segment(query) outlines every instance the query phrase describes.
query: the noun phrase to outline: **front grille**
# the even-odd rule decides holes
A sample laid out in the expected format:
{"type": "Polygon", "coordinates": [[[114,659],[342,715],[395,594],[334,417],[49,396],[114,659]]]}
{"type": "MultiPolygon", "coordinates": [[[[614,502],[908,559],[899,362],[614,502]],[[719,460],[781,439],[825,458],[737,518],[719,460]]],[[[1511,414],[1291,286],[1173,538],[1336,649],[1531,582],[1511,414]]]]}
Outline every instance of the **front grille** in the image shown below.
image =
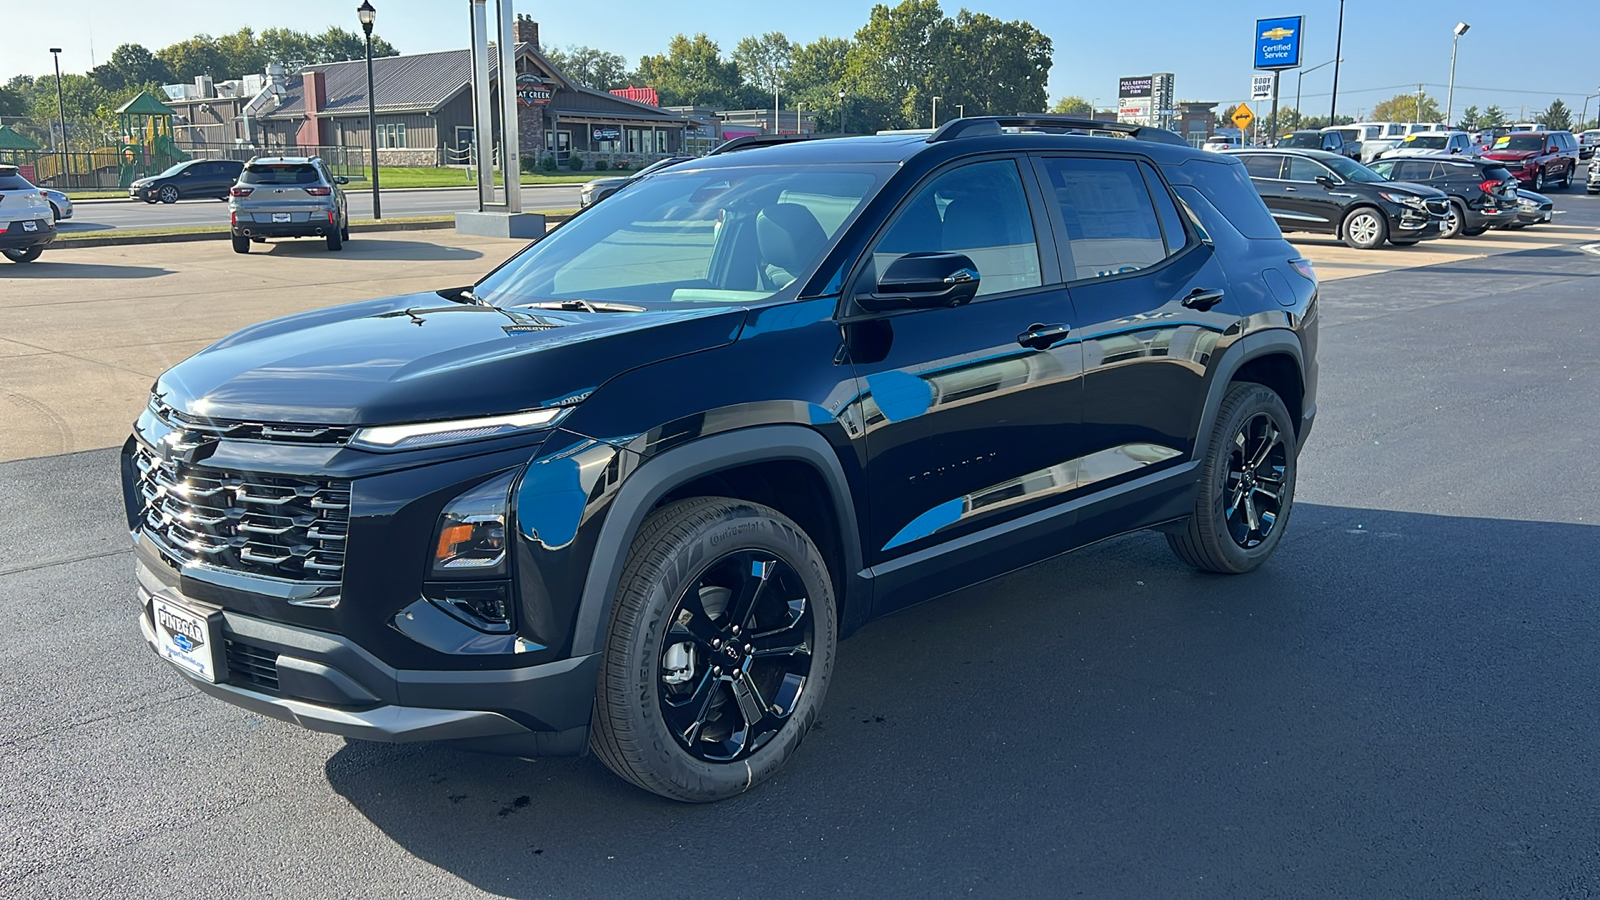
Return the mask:
{"type": "Polygon", "coordinates": [[[1425,204],[1430,214],[1441,216],[1446,216],[1449,212],[1449,203],[1448,199],[1430,198],[1425,200],[1425,204]]]}
{"type": "Polygon", "coordinates": [[[306,582],[338,584],[342,574],[349,515],[350,489],[347,481],[231,472],[163,460],[142,445],[133,456],[140,531],[156,539],[167,555],[182,563],[201,564],[250,574],[306,582]]]}
{"type": "Polygon", "coordinates": [[[176,430],[238,440],[258,440],[280,442],[343,445],[348,443],[356,429],[349,426],[258,422],[241,420],[200,417],[182,413],[158,400],[153,400],[150,407],[157,417],[176,430]]]}
{"type": "Polygon", "coordinates": [[[226,656],[228,668],[228,681],[234,684],[274,692],[279,690],[277,667],[278,654],[274,651],[231,638],[226,640],[226,656]]]}

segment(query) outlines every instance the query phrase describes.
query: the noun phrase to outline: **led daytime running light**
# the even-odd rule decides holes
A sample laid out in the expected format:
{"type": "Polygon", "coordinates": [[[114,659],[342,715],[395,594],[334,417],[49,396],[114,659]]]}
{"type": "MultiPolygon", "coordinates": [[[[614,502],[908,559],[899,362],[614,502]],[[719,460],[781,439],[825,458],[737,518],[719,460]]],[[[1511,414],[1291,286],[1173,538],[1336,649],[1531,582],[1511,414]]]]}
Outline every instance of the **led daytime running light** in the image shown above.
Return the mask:
{"type": "Polygon", "coordinates": [[[492,437],[547,425],[562,415],[567,410],[560,408],[536,410],[500,416],[398,425],[363,427],[354,436],[353,442],[379,449],[400,449],[492,437]]]}

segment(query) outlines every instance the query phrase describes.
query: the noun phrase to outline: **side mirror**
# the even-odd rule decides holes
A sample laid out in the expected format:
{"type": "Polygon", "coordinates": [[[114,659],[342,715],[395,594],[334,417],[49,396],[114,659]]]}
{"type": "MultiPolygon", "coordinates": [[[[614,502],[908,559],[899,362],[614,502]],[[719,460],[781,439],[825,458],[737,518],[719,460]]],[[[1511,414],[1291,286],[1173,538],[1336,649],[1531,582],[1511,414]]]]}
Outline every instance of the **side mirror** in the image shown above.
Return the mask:
{"type": "Polygon", "coordinates": [[[342,176],[336,176],[333,181],[337,184],[344,185],[349,183],[349,178],[342,176]]]}
{"type": "Polygon", "coordinates": [[[912,253],[899,258],[889,265],[872,292],[858,295],[855,301],[864,309],[874,312],[908,309],[924,309],[965,305],[975,297],[980,283],[980,275],[971,259],[962,253],[912,253]]]}
{"type": "Polygon", "coordinates": [[[1318,175],[1315,180],[1320,185],[1326,188],[1332,188],[1338,185],[1331,176],[1325,175],[1318,175]]]}

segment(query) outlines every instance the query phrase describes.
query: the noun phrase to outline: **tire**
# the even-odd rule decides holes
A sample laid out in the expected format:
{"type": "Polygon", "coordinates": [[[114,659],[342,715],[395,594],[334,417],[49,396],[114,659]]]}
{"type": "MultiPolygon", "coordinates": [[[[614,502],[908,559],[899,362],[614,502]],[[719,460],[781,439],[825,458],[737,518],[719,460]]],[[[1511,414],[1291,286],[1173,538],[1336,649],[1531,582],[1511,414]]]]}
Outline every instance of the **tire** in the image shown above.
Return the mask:
{"type": "Polygon", "coordinates": [[[1570,188],[1572,183],[1572,177],[1575,166],[1567,168],[1564,173],[1559,187],[1564,190],[1570,188]]]}
{"type": "Polygon", "coordinates": [[[1340,233],[1347,245],[1355,249],[1368,250],[1375,249],[1383,245],[1388,236],[1388,228],[1386,218],[1380,210],[1370,206],[1360,206],[1352,210],[1341,223],[1340,233]]]}
{"type": "Polygon", "coordinates": [[[591,749],[611,771],[645,790],[682,802],[711,802],[743,793],[771,776],[791,757],[819,715],[831,674],[838,635],[831,577],[820,551],[800,527],[776,510],[745,501],[713,497],[681,501],[655,511],[645,521],[631,547],[614,602],[591,723],[591,749]],[[747,596],[751,615],[740,625],[728,606],[747,596]],[[749,655],[734,639],[766,642],[749,655]]]}
{"type": "Polygon", "coordinates": [[[1464,224],[1466,216],[1465,206],[1459,200],[1453,199],[1450,202],[1450,212],[1441,228],[1440,237],[1446,239],[1460,237],[1464,232],[1464,224]]]}
{"type": "Polygon", "coordinates": [[[1167,533],[1168,544],[1180,559],[1199,570],[1227,574],[1247,573],[1263,564],[1276,550],[1292,513],[1297,461],[1294,449],[1295,432],[1285,405],[1277,393],[1261,384],[1242,382],[1232,384],[1224,398],[1206,452],[1194,513],[1183,533],[1167,533]],[[1270,521],[1256,502],[1272,505],[1262,494],[1261,483],[1277,487],[1278,500],[1270,521]],[[1242,439],[1245,454],[1262,460],[1250,467],[1238,448],[1242,439]],[[1254,474],[1247,480],[1241,476],[1246,469],[1254,474]],[[1277,444],[1270,442],[1275,431],[1277,444]],[[1249,523],[1254,512],[1255,527],[1249,523]]]}
{"type": "Polygon", "coordinates": [[[348,221],[346,221],[341,227],[340,231],[341,237],[344,242],[350,242],[350,233],[348,221]]]}
{"type": "Polygon", "coordinates": [[[1388,242],[1393,246],[1400,247],[1409,247],[1414,246],[1420,242],[1420,239],[1392,239],[1388,242]]]}
{"type": "Polygon", "coordinates": [[[158,193],[158,197],[161,202],[165,204],[174,204],[179,198],[179,191],[174,185],[166,185],[161,188],[158,193]]]}
{"type": "Polygon", "coordinates": [[[241,254],[247,254],[250,252],[251,238],[244,236],[235,235],[231,237],[232,248],[234,252],[241,254]]]}
{"type": "Polygon", "coordinates": [[[0,251],[6,258],[17,264],[31,263],[39,258],[44,249],[43,245],[35,245],[27,248],[9,249],[0,251]]]}
{"type": "Polygon", "coordinates": [[[1489,226],[1485,225],[1470,229],[1463,229],[1461,233],[1467,237],[1476,237],[1484,234],[1489,230],[1489,226]]]}
{"type": "Polygon", "coordinates": [[[328,233],[326,237],[326,246],[329,251],[340,251],[343,247],[343,242],[341,234],[339,230],[335,230],[328,233]]]}
{"type": "Polygon", "coordinates": [[[53,217],[53,222],[59,222],[61,218],[61,212],[57,204],[52,201],[49,204],[51,208],[53,217]]]}
{"type": "Polygon", "coordinates": [[[1536,169],[1533,190],[1536,193],[1542,193],[1546,190],[1547,184],[1546,176],[1543,167],[1536,169]]]}

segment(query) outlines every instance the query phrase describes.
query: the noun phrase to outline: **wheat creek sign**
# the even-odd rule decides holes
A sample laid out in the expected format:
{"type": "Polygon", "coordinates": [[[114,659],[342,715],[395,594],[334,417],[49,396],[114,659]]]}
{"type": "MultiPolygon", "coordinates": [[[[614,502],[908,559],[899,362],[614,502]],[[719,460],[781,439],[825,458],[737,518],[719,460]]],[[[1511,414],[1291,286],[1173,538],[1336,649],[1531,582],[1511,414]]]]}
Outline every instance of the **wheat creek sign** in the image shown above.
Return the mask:
{"type": "Polygon", "coordinates": [[[549,104],[553,96],[554,91],[551,86],[538,76],[530,74],[520,74],[516,80],[516,93],[517,101],[520,106],[533,107],[542,107],[549,104]]]}

